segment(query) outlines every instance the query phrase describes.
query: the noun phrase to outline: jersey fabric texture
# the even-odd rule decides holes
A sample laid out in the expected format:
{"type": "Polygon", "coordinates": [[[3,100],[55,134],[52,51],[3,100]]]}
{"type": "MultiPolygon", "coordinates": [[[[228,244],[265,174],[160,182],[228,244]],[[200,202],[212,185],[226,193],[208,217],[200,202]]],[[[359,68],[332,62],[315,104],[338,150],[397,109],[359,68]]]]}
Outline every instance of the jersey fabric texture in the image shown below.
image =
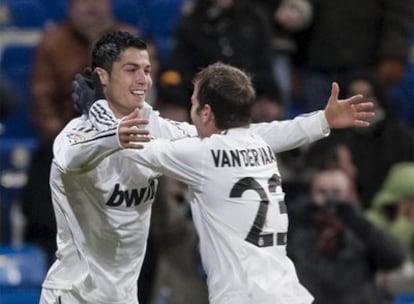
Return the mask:
{"type": "MultiPolygon", "coordinates": [[[[57,224],[57,259],[50,269],[43,284],[46,289],[68,290],[79,303],[124,304],[138,303],[137,296],[137,282],[145,252],[151,213],[151,207],[156,189],[158,173],[147,167],[141,165],[127,157],[132,151],[126,150],[120,151],[117,134],[119,120],[115,119],[105,99],[94,103],[90,110],[89,117],[83,116],[73,119],[56,138],[54,144],[54,156],[50,176],[52,198],[57,224]]],[[[307,117],[299,117],[289,121],[255,124],[250,128],[265,138],[271,149],[277,152],[287,150],[311,142],[329,134],[329,130],[323,111],[307,117]]],[[[180,123],[163,119],[146,103],[139,115],[150,121],[146,127],[154,138],[177,139],[196,135],[196,128],[186,123],[180,123]]],[[[279,246],[264,248],[263,253],[273,250],[283,253],[285,248],[279,246]]],[[[188,158],[198,158],[200,155],[193,154],[188,158]]]]}
{"type": "MultiPolygon", "coordinates": [[[[307,304],[312,302],[313,298],[305,288],[299,283],[294,266],[286,254],[286,241],[288,222],[280,174],[277,167],[276,158],[271,148],[258,134],[246,128],[237,128],[224,131],[220,134],[215,134],[208,138],[189,138],[176,141],[157,140],[150,143],[142,150],[130,150],[127,155],[139,163],[182,181],[189,185],[193,220],[200,238],[200,250],[203,266],[206,272],[210,303],[215,304],[286,304],[307,304]]],[[[275,140],[270,144],[276,145],[275,140]]]]}

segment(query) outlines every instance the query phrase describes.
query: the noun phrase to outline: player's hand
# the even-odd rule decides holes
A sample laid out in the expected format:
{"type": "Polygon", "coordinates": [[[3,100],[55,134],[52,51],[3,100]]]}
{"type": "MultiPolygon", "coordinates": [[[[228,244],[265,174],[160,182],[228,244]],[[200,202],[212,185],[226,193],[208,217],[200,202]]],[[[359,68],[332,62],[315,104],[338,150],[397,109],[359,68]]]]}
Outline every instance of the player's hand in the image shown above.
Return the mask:
{"type": "Polygon", "coordinates": [[[353,127],[365,127],[369,126],[369,120],[375,115],[373,102],[368,101],[361,95],[355,95],[346,99],[338,99],[339,91],[338,83],[332,83],[331,95],[325,108],[325,115],[330,128],[330,129],[353,127]]]}
{"type": "Polygon", "coordinates": [[[76,74],[75,79],[72,83],[72,88],[73,90],[72,94],[72,98],[74,102],[74,106],[76,111],[81,114],[88,115],[90,108],[95,101],[101,99],[105,99],[105,98],[99,76],[96,72],[93,72],[90,68],[86,68],[84,72],[85,72],[85,77],[80,74],[76,74]]]}
{"type": "Polygon", "coordinates": [[[122,148],[142,149],[144,147],[143,143],[151,141],[148,130],[144,129],[145,125],[148,124],[148,120],[142,119],[139,118],[139,109],[135,109],[132,113],[125,117],[121,120],[118,129],[118,134],[119,142],[122,148]]]}

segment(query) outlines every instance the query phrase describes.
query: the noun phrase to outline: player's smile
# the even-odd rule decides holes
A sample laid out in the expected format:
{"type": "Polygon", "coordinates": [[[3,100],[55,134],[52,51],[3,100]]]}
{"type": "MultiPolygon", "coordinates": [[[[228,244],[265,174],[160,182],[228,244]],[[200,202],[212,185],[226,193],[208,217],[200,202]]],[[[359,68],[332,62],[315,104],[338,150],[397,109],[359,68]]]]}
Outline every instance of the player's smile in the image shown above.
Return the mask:
{"type": "Polygon", "coordinates": [[[137,89],[135,90],[131,90],[131,93],[136,96],[144,96],[146,92],[146,91],[141,89],[137,89]]]}

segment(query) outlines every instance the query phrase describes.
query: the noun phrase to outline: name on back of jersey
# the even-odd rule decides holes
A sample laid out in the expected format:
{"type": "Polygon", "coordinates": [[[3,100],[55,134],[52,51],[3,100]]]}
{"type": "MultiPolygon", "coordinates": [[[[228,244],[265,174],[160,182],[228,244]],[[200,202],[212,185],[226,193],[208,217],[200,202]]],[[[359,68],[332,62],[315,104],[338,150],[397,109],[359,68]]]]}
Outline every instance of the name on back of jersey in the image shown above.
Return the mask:
{"type": "Polygon", "coordinates": [[[269,146],[265,147],[254,148],[244,149],[233,149],[229,150],[221,149],[212,149],[210,150],[213,161],[215,167],[256,167],[271,164],[276,162],[275,156],[273,152],[269,146]]]}

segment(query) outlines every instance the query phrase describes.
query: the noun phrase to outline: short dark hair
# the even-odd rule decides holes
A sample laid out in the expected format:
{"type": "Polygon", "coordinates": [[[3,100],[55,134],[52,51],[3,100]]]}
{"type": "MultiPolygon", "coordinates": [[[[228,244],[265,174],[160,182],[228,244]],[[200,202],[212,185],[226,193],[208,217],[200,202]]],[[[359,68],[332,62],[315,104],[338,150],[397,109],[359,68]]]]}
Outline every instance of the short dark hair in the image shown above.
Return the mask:
{"type": "Polygon", "coordinates": [[[222,130],[230,128],[245,126],[251,122],[251,113],[252,105],[255,99],[256,94],[251,79],[246,73],[239,69],[230,65],[218,62],[208,66],[200,71],[195,77],[193,83],[198,85],[198,99],[200,104],[198,110],[201,110],[205,104],[209,104],[215,117],[217,127],[222,130]]]}
{"type": "Polygon", "coordinates": [[[132,47],[142,50],[146,50],[147,46],[145,42],[140,38],[135,36],[128,32],[124,31],[110,31],[110,32],[101,37],[96,43],[92,51],[92,68],[100,67],[111,73],[113,63],[119,59],[121,53],[127,48],[132,47]]]}

